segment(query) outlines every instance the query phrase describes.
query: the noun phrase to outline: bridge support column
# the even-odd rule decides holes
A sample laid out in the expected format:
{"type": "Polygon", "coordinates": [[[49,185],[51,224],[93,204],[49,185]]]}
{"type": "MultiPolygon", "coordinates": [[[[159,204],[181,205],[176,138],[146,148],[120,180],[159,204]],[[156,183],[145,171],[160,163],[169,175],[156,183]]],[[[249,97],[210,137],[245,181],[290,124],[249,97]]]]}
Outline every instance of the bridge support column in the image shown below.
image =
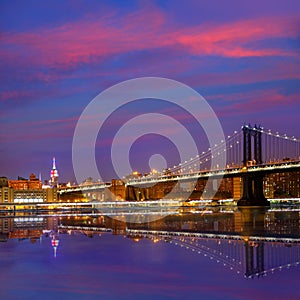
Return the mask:
{"type": "Polygon", "coordinates": [[[240,206],[270,206],[270,204],[267,200],[264,195],[263,188],[263,179],[264,175],[263,174],[257,175],[246,173],[247,174],[243,174],[242,178],[243,184],[243,191],[242,198],[238,201],[237,205],[240,206]]]}
{"type": "Polygon", "coordinates": [[[242,198],[239,200],[244,200],[253,199],[253,194],[252,190],[253,190],[252,182],[252,178],[251,178],[248,176],[242,176],[242,188],[243,186],[242,198]]]}
{"type": "Polygon", "coordinates": [[[254,179],[253,178],[254,188],[254,198],[261,201],[261,202],[265,202],[267,201],[264,195],[263,188],[263,175],[256,175],[254,179]]]}
{"type": "Polygon", "coordinates": [[[126,188],[126,193],[125,200],[130,201],[143,201],[148,199],[149,197],[149,189],[147,188],[141,188],[128,185],[126,188]]]}
{"type": "Polygon", "coordinates": [[[251,243],[250,244],[249,241],[245,242],[245,254],[246,262],[246,269],[245,276],[250,277],[257,274],[263,274],[264,270],[264,244],[261,242],[251,243]]]}

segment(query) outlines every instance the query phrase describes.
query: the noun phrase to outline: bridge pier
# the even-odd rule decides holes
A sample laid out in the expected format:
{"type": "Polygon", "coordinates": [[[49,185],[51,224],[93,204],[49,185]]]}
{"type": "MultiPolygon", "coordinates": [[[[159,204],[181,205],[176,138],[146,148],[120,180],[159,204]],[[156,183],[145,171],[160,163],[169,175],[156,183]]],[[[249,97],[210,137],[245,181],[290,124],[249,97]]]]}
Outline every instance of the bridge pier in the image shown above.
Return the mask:
{"type": "Polygon", "coordinates": [[[243,186],[243,193],[241,198],[237,203],[238,206],[270,206],[270,205],[269,201],[265,198],[263,190],[263,179],[264,175],[260,174],[252,175],[254,174],[250,174],[246,173],[248,174],[243,174],[242,178],[243,186]]]}
{"type": "Polygon", "coordinates": [[[251,178],[248,176],[242,176],[242,185],[243,189],[242,194],[243,192],[241,199],[239,200],[245,200],[252,199],[254,198],[253,193],[253,183],[252,178],[251,178]]]}
{"type": "Polygon", "coordinates": [[[126,185],[126,193],[125,200],[130,201],[141,201],[148,200],[149,198],[149,189],[147,188],[141,188],[128,185],[127,187],[126,185]]]}

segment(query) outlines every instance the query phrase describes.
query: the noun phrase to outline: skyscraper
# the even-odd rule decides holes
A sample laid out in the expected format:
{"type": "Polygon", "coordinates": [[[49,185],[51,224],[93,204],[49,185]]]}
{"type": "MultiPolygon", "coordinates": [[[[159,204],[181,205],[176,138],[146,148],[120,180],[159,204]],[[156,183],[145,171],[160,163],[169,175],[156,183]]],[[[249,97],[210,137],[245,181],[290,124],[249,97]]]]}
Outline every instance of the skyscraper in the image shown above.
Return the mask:
{"type": "Polygon", "coordinates": [[[58,172],[56,168],[56,164],[55,157],[53,157],[53,164],[52,169],[50,173],[50,182],[49,182],[51,187],[58,187],[58,176],[59,178],[58,172]]]}

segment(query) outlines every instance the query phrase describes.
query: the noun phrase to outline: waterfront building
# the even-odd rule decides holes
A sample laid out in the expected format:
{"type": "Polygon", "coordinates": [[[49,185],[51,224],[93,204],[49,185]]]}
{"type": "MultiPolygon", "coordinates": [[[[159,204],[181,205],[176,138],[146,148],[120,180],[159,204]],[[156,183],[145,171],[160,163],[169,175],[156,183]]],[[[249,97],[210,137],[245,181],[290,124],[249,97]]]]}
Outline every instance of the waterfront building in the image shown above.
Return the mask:
{"type": "Polygon", "coordinates": [[[0,176],[0,187],[8,187],[8,181],[7,177],[2,176],[1,178],[0,176]]]}
{"type": "MultiPolygon", "coordinates": [[[[285,172],[283,173],[277,173],[269,174],[263,178],[264,191],[264,195],[268,198],[282,198],[291,197],[300,198],[300,172],[285,172]]],[[[228,198],[240,199],[242,194],[242,190],[243,190],[241,177],[235,177],[233,178],[224,178],[219,182],[219,186],[218,191],[215,196],[217,198],[228,198]]],[[[204,199],[212,195],[208,191],[216,192],[213,181],[208,185],[206,187],[207,179],[199,179],[196,184],[191,198],[198,198],[202,196],[204,199]]]]}
{"type": "Polygon", "coordinates": [[[42,184],[41,180],[38,179],[35,174],[31,173],[29,179],[30,180],[20,177],[19,176],[17,180],[8,180],[8,186],[14,189],[21,190],[31,190],[40,189],[42,188],[42,184]]]}
{"type": "Polygon", "coordinates": [[[0,187],[0,203],[9,203],[13,202],[13,189],[9,187],[0,187]]]}
{"type": "Polygon", "coordinates": [[[271,198],[281,198],[292,197],[299,198],[300,196],[300,172],[286,172],[284,173],[277,173],[271,174],[266,177],[264,181],[264,190],[266,197],[271,198]]]}
{"type": "Polygon", "coordinates": [[[58,200],[57,190],[56,188],[50,189],[14,189],[11,187],[0,187],[0,203],[3,204],[11,204],[13,203],[17,205],[18,204],[29,204],[49,202],[57,202],[58,200]]]}
{"type": "MultiPolygon", "coordinates": [[[[237,195],[235,191],[236,189],[235,183],[233,178],[225,178],[221,179],[215,179],[211,181],[209,181],[206,179],[198,179],[198,180],[195,186],[192,194],[190,198],[193,199],[197,199],[201,198],[206,199],[211,199],[212,197],[216,199],[231,198],[232,198],[234,194],[237,198],[237,195]]],[[[237,194],[240,195],[240,192],[237,194]]]]}
{"type": "Polygon", "coordinates": [[[12,189],[8,187],[8,181],[7,177],[0,177],[0,203],[7,203],[11,202],[11,199],[13,199],[12,193],[12,189]]]}
{"type": "Polygon", "coordinates": [[[57,202],[57,190],[58,189],[55,188],[51,189],[41,189],[21,190],[13,190],[13,202],[17,204],[36,203],[53,202],[57,202]]]}
{"type": "Polygon", "coordinates": [[[58,199],[57,188],[42,188],[42,182],[32,173],[29,178],[29,180],[24,178],[18,177],[18,180],[9,180],[5,177],[0,177],[0,203],[5,204],[26,205],[31,204],[49,202],[57,202],[58,199]]]}

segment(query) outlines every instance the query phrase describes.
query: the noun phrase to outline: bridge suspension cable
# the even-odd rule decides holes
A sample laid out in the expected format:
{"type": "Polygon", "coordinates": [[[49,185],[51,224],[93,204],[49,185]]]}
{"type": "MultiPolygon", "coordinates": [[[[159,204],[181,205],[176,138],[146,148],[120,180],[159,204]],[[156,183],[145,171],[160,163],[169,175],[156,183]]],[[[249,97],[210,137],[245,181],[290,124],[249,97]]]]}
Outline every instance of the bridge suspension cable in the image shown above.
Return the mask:
{"type": "Polygon", "coordinates": [[[275,133],[270,130],[266,130],[262,129],[256,129],[262,133],[263,138],[262,141],[262,146],[264,150],[263,153],[263,161],[266,163],[277,162],[285,160],[300,160],[300,139],[293,136],[292,137],[276,132],[275,133]]]}
{"type": "MultiPolygon", "coordinates": [[[[280,162],[287,160],[298,161],[300,160],[300,139],[293,136],[292,137],[265,129],[261,127],[252,127],[249,125],[245,125],[238,131],[234,131],[232,135],[228,135],[225,139],[193,157],[178,164],[163,170],[161,173],[155,174],[151,174],[150,177],[154,177],[168,175],[168,174],[177,175],[196,173],[203,171],[216,170],[220,169],[218,162],[222,157],[226,159],[226,168],[238,168],[242,166],[245,159],[244,154],[245,153],[244,136],[243,129],[246,127],[251,136],[255,136],[258,131],[261,135],[261,155],[262,157],[260,162],[255,161],[255,158],[252,158],[252,165],[269,163],[280,162]]],[[[254,140],[250,139],[250,147],[254,149],[257,147],[254,140]]]]}
{"type": "Polygon", "coordinates": [[[165,173],[178,174],[200,172],[198,171],[202,170],[218,169],[218,165],[211,165],[213,158],[219,157],[225,153],[226,161],[227,166],[236,166],[241,164],[242,158],[242,130],[238,131],[235,131],[231,136],[227,136],[226,140],[214,145],[207,150],[179,164],[165,170],[164,171],[165,173]]]}

